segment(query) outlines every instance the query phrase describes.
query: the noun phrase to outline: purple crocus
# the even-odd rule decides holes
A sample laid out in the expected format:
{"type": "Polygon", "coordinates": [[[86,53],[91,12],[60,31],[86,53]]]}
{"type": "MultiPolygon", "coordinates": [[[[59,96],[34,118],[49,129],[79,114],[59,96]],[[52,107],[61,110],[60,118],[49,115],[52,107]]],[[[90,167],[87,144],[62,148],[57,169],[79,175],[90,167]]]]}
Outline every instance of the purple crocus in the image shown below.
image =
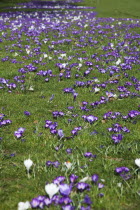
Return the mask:
{"type": "Polygon", "coordinates": [[[28,111],[24,111],[24,113],[27,117],[28,116],[32,114],[28,111]]]}
{"type": "Polygon", "coordinates": [[[59,200],[59,204],[62,205],[63,204],[67,205],[73,202],[72,201],[70,198],[71,197],[65,196],[63,198],[62,196],[59,200]]]}
{"type": "Polygon", "coordinates": [[[83,192],[81,191],[88,190],[90,189],[90,185],[84,182],[79,182],[77,185],[77,187],[78,191],[83,192]]]}
{"type": "Polygon", "coordinates": [[[113,134],[111,137],[115,144],[119,143],[123,138],[123,135],[121,134],[113,134]]]}
{"type": "Polygon", "coordinates": [[[73,95],[74,98],[72,99],[75,101],[78,95],[78,93],[74,92],[73,95]]]}
{"type": "Polygon", "coordinates": [[[45,206],[49,206],[52,202],[52,200],[51,199],[46,197],[44,200],[44,204],[45,206]]]}
{"type": "Polygon", "coordinates": [[[71,174],[69,177],[71,183],[74,183],[78,178],[79,177],[74,174],[71,174]]]}
{"type": "Polygon", "coordinates": [[[58,168],[60,164],[58,161],[55,161],[52,163],[55,168],[58,168]]]}
{"type": "Polygon", "coordinates": [[[25,130],[26,129],[21,127],[16,131],[15,130],[14,134],[16,137],[17,138],[21,138],[25,130]]]}
{"type": "Polygon", "coordinates": [[[62,129],[58,129],[57,134],[60,139],[62,139],[64,136],[63,130],[62,129]]]}
{"type": "Polygon", "coordinates": [[[91,124],[98,120],[98,118],[92,115],[88,115],[90,116],[82,116],[85,120],[86,121],[90,123],[91,124]]]}
{"type": "Polygon", "coordinates": [[[84,156],[88,158],[96,158],[96,155],[94,155],[90,152],[86,152],[85,154],[84,152],[84,156]]]}
{"type": "Polygon", "coordinates": [[[104,184],[100,183],[98,183],[98,189],[102,189],[104,186],[104,184]]]}
{"type": "Polygon", "coordinates": [[[70,148],[66,149],[66,152],[69,154],[73,153],[72,152],[72,150],[73,149],[70,148]]]}
{"type": "Polygon", "coordinates": [[[98,182],[99,176],[97,174],[93,174],[95,175],[91,175],[93,176],[91,177],[93,182],[96,183],[98,182]]]}
{"type": "Polygon", "coordinates": [[[61,195],[66,196],[68,196],[71,192],[71,187],[67,184],[63,184],[59,185],[59,190],[61,194],[61,195]]]}
{"type": "Polygon", "coordinates": [[[62,210],[74,210],[76,208],[74,206],[68,205],[64,205],[66,206],[62,206],[62,210]]]}
{"type": "Polygon", "coordinates": [[[52,161],[48,161],[47,160],[46,165],[49,166],[53,165],[53,162],[52,161]]]}
{"type": "Polygon", "coordinates": [[[32,208],[38,208],[40,203],[40,202],[37,198],[33,198],[31,202],[30,203],[32,208]]]}
{"type": "Polygon", "coordinates": [[[53,183],[58,185],[64,181],[65,179],[65,177],[63,176],[60,176],[56,177],[53,181],[53,183]]]}
{"type": "Polygon", "coordinates": [[[116,173],[120,174],[125,172],[126,173],[130,171],[129,168],[122,166],[124,167],[117,167],[115,170],[116,173]]]}
{"type": "Polygon", "coordinates": [[[89,196],[87,195],[85,195],[83,202],[84,203],[88,205],[91,205],[92,203],[92,202],[89,196]]]}
{"type": "Polygon", "coordinates": [[[124,167],[117,167],[115,170],[115,172],[121,176],[124,180],[127,180],[131,178],[131,174],[129,174],[129,170],[130,172],[129,168],[122,166],[124,167]]]}

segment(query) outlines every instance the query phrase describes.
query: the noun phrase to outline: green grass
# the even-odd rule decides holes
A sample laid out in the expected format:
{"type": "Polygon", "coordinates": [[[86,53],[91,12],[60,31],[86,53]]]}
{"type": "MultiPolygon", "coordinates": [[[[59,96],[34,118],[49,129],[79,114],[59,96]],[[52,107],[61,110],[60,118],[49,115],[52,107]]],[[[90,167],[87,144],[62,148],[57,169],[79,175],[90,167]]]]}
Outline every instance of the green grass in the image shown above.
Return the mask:
{"type": "MultiPolygon", "coordinates": [[[[116,40],[109,38],[114,35],[113,29],[102,29],[108,32],[105,37],[98,33],[97,27],[94,35],[84,32],[91,30],[91,26],[84,27],[79,35],[75,34],[71,35],[72,30],[79,30],[78,26],[73,25],[69,28],[65,29],[67,37],[73,41],[69,44],[55,45],[55,50],[61,50],[66,52],[66,57],[62,61],[58,59],[61,53],[57,55],[53,51],[47,51],[52,42],[66,38],[57,31],[50,30],[47,34],[41,33],[38,40],[42,43],[41,48],[41,53],[46,52],[52,59],[43,59],[47,64],[43,66],[33,63],[34,60],[38,60],[42,55],[35,55],[27,59],[23,56],[28,56],[25,49],[25,45],[30,45],[32,49],[39,46],[29,37],[30,41],[26,40],[27,37],[23,31],[20,39],[22,48],[11,45],[17,43],[17,37],[18,33],[15,33],[16,39],[12,41],[7,40],[14,34],[9,29],[5,29],[7,34],[6,38],[2,37],[3,41],[1,45],[0,59],[4,58],[9,55],[10,59],[16,58],[19,61],[23,61],[23,64],[16,64],[9,61],[1,62],[0,69],[0,77],[8,79],[14,83],[13,77],[17,75],[21,75],[17,70],[31,63],[38,68],[37,72],[27,73],[25,77],[25,89],[21,91],[20,84],[17,84],[17,88],[9,93],[7,88],[0,90],[1,94],[0,101],[0,112],[6,115],[4,119],[8,119],[12,120],[12,124],[0,127],[0,137],[2,137],[0,148],[1,153],[0,156],[1,161],[0,174],[1,181],[0,192],[1,201],[0,206],[0,210],[16,210],[19,202],[29,200],[40,195],[45,195],[45,186],[46,182],[51,183],[54,178],[58,176],[65,176],[68,184],[69,175],[73,173],[79,176],[79,180],[87,176],[98,174],[100,179],[105,185],[104,189],[99,190],[96,185],[88,181],[91,186],[91,190],[80,194],[73,191],[71,196],[77,209],[86,194],[90,196],[93,202],[91,209],[104,210],[138,210],[140,205],[139,197],[140,185],[140,180],[138,177],[137,167],[134,162],[135,158],[140,158],[140,139],[139,135],[140,123],[140,118],[126,121],[121,119],[111,120],[103,120],[103,114],[109,111],[116,112],[116,110],[126,116],[130,110],[137,110],[140,103],[140,97],[118,99],[114,99],[93,109],[88,105],[90,112],[81,112],[80,107],[83,100],[91,103],[99,100],[101,96],[106,96],[105,92],[113,89],[116,94],[120,94],[117,89],[117,86],[122,86],[131,79],[124,77],[123,71],[114,75],[121,74],[118,80],[118,84],[109,84],[97,94],[91,92],[92,86],[86,88],[76,87],[75,90],[79,94],[75,102],[72,95],[63,93],[64,88],[73,86],[78,80],[86,82],[96,76],[102,83],[113,78],[108,74],[102,74],[95,68],[95,64],[100,65],[102,61],[102,68],[107,69],[109,65],[114,65],[117,60],[106,63],[106,57],[96,63],[95,60],[91,59],[91,55],[95,53],[99,55],[107,53],[102,50],[102,46],[108,46],[109,41],[115,44],[114,46],[123,41],[126,43],[131,40],[125,38],[126,34],[132,33],[133,35],[140,34],[140,30],[137,25],[133,28],[127,29],[129,23],[134,24],[137,22],[121,20],[122,24],[126,24],[124,28],[118,25],[118,20],[112,23],[103,22],[101,18],[96,25],[114,25],[120,35],[116,40]],[[62,81],[58,82],[58,77],[52,77],[48,83],[44,82],[45,77],[37,76],[36,73],[40,70],[46,70],[51,69],[54,75],[59,75],[59,70],[55,64],[60,62],[65,63],[79,63],[78,57],[87,57],[88,61],[92,61],[94,65],[94,70],[86,77],[75,79],[74,76],[77,73],[81,75],[89,68],[84,63],[79,72],[75,66],[72,70],[72,79],[63,78],[62,81]],[[50,134],[49,130],[44,128],[45,120],[58,121],[58,129],[62,128],[66,136],[71,136],[71,130],[78,126],[82,126],[83,129],[72,139],[67,140],[63,139],[59,140],[57,137],[50,134]],[[107,128],[112,127],[113,123],[118,123],[130,129],[130,133],[125,133],[124,138],[119,144],[115,145],[111,139],[107,128]],[[115,168],[123,166],[128,167],[132,176],[131,179],[124,180],[114,172],[115,168]],[[83,114],[87,115],[91,114],[99,117],[97,123],[90,125],[81,118],[83,114]],[[28,179],[26,170],[23,162],[30,157],[33,161],[33,165],[30,172],[31,178],[28,179]],[[13,133],[20,127],[26,128],[24,135],[21,139],[17,139],[13,133]],[[54,161],[58,160],[61,164],[58,168],[50,167],[45,166],[47,160],[54,161]],[[77,50],[73,50],[80,41],[78,41],[86,35],[85,40],[88,45],[77,50]],[[52,114],[54,110],[62,111],[66,114],[63,118],[53,119],[52,114]],[[92,161],[84,157],[84,152],[91,152],[98,156],[92,161]],[[96,48],[89,46],[88,39],[91,37],[98,42],[96,48]],[[73,114],[78,114],[78,118],[72,118],[67,106],[74,106],[73,114]],[[68,171],[63,163],[69,160],[74,166],[68,171]],[[72,154],[67,154],[65,150],[72,147],[72,154]],[[25,116],[24,111],[32,112],[30,116],[25,116]],[[97,196],[100,192],[104,193],[104,197],[100,198],[97,196]],[[42,40],[47,37],[49,40],[45,45],[42,40]],[[96,135],[90,135],[95,129],[99,133],[96,135]],[[70,62],[68,56],[76,55],[70,62]],[[49,100],[53,93],[55,98],[51,101],[49,100]],[[55,147],[60,146],[60,150],[56,152],[55,147]],[[70,118],[74,119],[71,123],[67,123],[70,118]],[[122,183],[122,187],[118,187],[118,183],[122,183]],[[28,90],[32,86],[34,91],[28,90]],[[16,51],[18,56],[13,56],[16,51]],[[11,48],[15,52],[10,52],[11,48]],[[87,51],[84,55],[82,51],[87,51]],[[20,48],[24,51],[19,52],[20,48]]],[[[77,5],[97,6],[98,17],[139,18],[139,13],[140,5],[139,1],[101,0],[95,1],[89,0],[77,5]]],[[[140,77],[139,65],[132,64],[132,70],[126,70],[130,77],[134,76],[139,79],[140,77]]],[[[135,45],[139,51],[138,38],[134,38],[129,45],[131,50],[135,45]]],[[[127,54],[123,49],[120,53],[122,63],[127,54]]],[[[132,92],[140,93],[132,86],[127,89],[132,92]]],[[[4,1],[1,11],[4,11],[3,6],[12,4],[4,1]]],[[[51,206],[50,209],[61,209],[57,206],[51,206]]]]}
{"type": "Polygon", "coordinates": [[[98,17],[106,17],[125,18],[129,17],[134,18],[140,18],[140,1],[138,0],[132,0],[134,1],[128,0],[94,0],[86,0],[82,3],[79,3],[79,4],[87,6],[87,5],[90,6],[96,7],[96,10],[98,14],[98,17]]]}

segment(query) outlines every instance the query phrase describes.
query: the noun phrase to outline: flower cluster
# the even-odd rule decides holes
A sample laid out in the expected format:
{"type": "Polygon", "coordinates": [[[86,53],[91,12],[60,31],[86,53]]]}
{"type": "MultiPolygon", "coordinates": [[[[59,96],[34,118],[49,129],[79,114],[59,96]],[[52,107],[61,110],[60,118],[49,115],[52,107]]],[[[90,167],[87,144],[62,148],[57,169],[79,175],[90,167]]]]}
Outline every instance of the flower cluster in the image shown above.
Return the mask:
{"type": "Polygon", "coordinates": [[[90,123],[91,124],[98,120],[98,117],[97,117],[93,115],[87,115],[89,116],[83,115],[82,117],[85,121],[90,123]]]}
{"type": "MultiPolygon", "coordinates": [[[[54,179],[52,183],[48,184],[48,182],[45,186],[45,190],[48,196],[44,195],[44,196],[39,195],[38,197],[32,199],[30,203],[32,209],[33,208],[39,208],[43,209],[50,206],[57,205],[61,206],[62,209],[75,209],[75,206],[73,206],[73,202],[72,199],[71,194],[76,191],[77,193],[81,193],[85,191],[87,191],[88,192],[91,188],[93,184],[97,186],[98,189],[102,189],[104,186],[105,185],[97,181],[99,181],[99,176],[96,174],[95,174],[88,178],[90,180],[91,184],[89,184],[83,181],[85,178],[77,182],[78,176],[74,174],[71,174],[69,177],[69,184],[65,183],[66,177],[62,176],[59,176],[54,179]]],[[[79,209],[90,209],[92,202],[89,196],[87,195],[86,194],[82,202],[81,201],[81,208],[79,209]],[[84,204],[84,206],[83,206],[83,202],[84,204]],[[83,207],[85,206],[86,204],[86,207],[83,207]]],[[[104,195],[105,194],[101,193],[99,195],[100,197],[104,195]]]]}
{"type": "Polygon", "coordinates": [[[126,167],[122,166],[124,167],[117,167],[115,170],[116,173],[120,175],[123,179],[127,180],[131,178],[131,174],[127,172],[130,172],[130,169],[126,167]]]}
{"type": "Polygon", "coordinates": [[[4,120],[5,115],[1,113],[0,116],[0,127],[13,123],[12,122],[10,119],[4,120]]]}
{"type": "Polygon", "coordinates": [[[19,128],[18,129],[18,130],[14,132],[15,137],[18,139],[22,137],[25,130],[26,129],[21,127],[19,128]]]}

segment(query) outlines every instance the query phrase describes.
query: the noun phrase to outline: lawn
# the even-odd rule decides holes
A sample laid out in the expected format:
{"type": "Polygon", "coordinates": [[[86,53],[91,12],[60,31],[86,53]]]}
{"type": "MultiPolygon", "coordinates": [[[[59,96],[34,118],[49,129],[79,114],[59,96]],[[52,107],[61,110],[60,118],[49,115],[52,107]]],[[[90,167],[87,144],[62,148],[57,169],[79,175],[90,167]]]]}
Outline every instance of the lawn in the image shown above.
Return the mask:
{"type": "Polygon", "coordinates": [[[1,160],[0,175],[1,179],[0,192],[1,201],[0,202],[0,210],[25,210],[29,208],[38,209],[56,209],[71,210],[75,209],[86,210],[94,209],[101,210],[138,210],[140,205],[140,85],[140,4],[138,0],[133,1],[125,0],[100,0],[79,2],[75,0],[71,1],[52,1],[48,3],[37,1],[33,3],[15,0],[11,1],[2,1],[0,8],[0,58],[1,62],[0,69],[0,156],[1,160]],[[17,2],[25,3],[18,8],[17,2]],[[14,5],[14,9],[6,8],[14,5]]]}

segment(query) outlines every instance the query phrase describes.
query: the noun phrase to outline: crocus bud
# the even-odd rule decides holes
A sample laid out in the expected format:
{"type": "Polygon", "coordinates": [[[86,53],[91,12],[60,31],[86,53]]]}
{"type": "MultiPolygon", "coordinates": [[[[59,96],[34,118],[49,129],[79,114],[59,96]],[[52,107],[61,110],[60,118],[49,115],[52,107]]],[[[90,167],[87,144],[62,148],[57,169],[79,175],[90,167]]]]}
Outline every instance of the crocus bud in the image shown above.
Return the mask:
{"type": "Polygon", "coordinates": [[[32,167],[33,161],[30,159],[28,159],[24,161],[24,164],[28,172],[29,172],[31,165],[32,167]]]}

